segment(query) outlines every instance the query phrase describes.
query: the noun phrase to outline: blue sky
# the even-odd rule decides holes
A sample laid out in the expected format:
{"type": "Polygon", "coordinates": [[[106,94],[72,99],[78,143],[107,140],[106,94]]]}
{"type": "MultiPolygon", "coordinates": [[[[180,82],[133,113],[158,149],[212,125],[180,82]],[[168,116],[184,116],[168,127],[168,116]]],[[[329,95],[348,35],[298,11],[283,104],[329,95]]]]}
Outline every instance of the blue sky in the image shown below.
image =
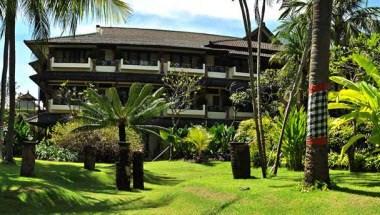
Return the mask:
{"type": "MultiPolygon", "coordinates": [[[[124,0],[130,4],[134,11],[132,15],[125,24],[118,24],[113,26],[164,29],[200,32],[236,36],[243,36],[244,32],[240,16],[240,10],[237,1],[233,2],[230,0],[162,0],[158,1],[146,0],[124,0]]],[[[24,93],[29,90],[36,98],[38,94],[38,86],[28,77],[36,72],[27,64],[32,61],[33,57],[29,49],[25,46],[23,41],[31,38],[30,30],[25,20],[19,15],[16,30],[16,70],[17,92],[24,93]]],[[[277,20],[280,13],[278,9],[279,5],[274,5],[267,9],[267,14],[265,20],[268,27],[273,31],[278,24],[277,20]]],[[[79,34],[84,33],[95,32],[95,24],[103,24],[95,22],[91,23],[87,22],[79,25],[78,30],[79,34]]],[[[58,36],[62,33],[60,29],[52,28],[52,36],[58,36]]],[[[379,0],[369,0],[370,5],[380,6],[379,0]]],[[[2,59],[3,41],[1,39],[0,52],[0,59],[2,59]]],[[[2,61],[0,61],[0,68],[2,68],[2,61]]],[[[253,0],[249,0],[250,6],[253,0]]]]}

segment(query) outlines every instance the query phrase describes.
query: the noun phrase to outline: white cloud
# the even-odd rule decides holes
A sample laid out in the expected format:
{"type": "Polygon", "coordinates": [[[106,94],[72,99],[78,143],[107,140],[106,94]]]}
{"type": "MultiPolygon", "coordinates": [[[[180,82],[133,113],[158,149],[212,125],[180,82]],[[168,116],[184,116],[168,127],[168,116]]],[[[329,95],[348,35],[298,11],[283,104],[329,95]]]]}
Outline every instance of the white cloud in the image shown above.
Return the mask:
{"type": "MultiPolygon", "coordinates": [[[[128,3],[129,3],[133,10],[138,13],[153,15],[157,15],[162,17],[175,18],[180,18],[185,19],[187,15],[194,16],[206,16],[218,18],[233,19],[241,19],[241,13],[238,1],[226,0],[123,0],[128,3]]],[[[265,20],[270,21],[277,20],[280,14],[279,10],[280,4],[274,4],[266,9],[266,13],[265,20]]],[[[248,0],[249,6],[253,11],[253,0],[248,0]]]]}

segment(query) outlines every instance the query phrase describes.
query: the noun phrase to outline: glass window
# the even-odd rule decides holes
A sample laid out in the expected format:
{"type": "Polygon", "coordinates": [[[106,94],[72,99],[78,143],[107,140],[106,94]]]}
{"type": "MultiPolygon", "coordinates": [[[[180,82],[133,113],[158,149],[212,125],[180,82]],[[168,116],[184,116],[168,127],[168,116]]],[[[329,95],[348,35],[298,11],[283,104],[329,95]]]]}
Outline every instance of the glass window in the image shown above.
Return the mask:
{"type": "Polygon", "coordinates": [[[150,65],[153,66],[157,66],[158,64],[158,54],[156,53],[150,53],[150,65]]]}
{"type": "Polygon", "coordinates": [[[202,68],[202,64],[201,57],[197,56],[193,56],[192,59],[192,68],[196,68],[198,69],[202,68]]]}
{"type": "Polygon", "coordinates": [[[181,59],[179,55],[174,54],[174,55],[171,56],[171,66],[176,67],[180,67],[180,65],[181,59]]]}
{"type": "Polygon", "coordinates": [[[182,56],[182,67],[185,68],[191,68],[191,57],[189,56],[182,56]]]}
{"type": "Polygon", "coordinates": [[[138,65],[139,63],[139,57],[137,52],[129,52],[127,60],[127,64],[132,65],[138,65]]]}
{"type": "Polygon", "coordinates": [[[149,65],[149,60],[148,53],[140,53],[140,65],[146,66],[149,65]]]}

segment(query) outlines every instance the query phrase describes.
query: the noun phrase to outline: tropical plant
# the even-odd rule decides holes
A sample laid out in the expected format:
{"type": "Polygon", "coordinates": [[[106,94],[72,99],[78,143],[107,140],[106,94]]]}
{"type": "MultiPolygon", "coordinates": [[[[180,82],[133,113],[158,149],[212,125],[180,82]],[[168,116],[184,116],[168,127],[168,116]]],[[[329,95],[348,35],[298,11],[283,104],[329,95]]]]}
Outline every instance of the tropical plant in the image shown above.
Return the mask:
{"type": "Polygon", "coordinates": [[[37,159],[43,160],[56,161],[73,162],[77,162],[79,157],[77,152],[74,152],[68,149],[60,147],[56,145],[52,142],[48,140],[45,139],[39,143],[36,147],[36,155],[37,159]]]}
{"type": "MultiPolygon", "coordinates": [[[[15,40],[16,34],[16,14],[22,14],[31,26],[33,39],[47,39],[50,34],[50,28],[52,23],[61,27],[64,31],[68,30],[75,34],[78,23],[85,20],[93,19],[106,22],[117,21],[125,21],[131,11],[127,4],[121,0],[91,0],[81,1],[77,0],[73,1],[57,0],[0,0],[1,21],[3,22],[3,30],[5,37],[4,44],[2,81],[0,117],[0,130],[4,121],[3,117],[5,108],[5,92],[6,74],[9,70],[9,111],[8,130],[6,139],[5,160],[8,163],[13,163],[14,126],[15,122],[15,95],[16,97],[15,87],[16,55],[15,40]]],[[[41,53],[44,53],[41,49],[41,53]]]]}
{"type": "Polygon", "coordinates": [[[235,128],[231,126],[229,126],[222,124],[217,124],[209,128],[209,132],[213,137],[208,147],[208,150],[212,156],[216,158],[225,160],[229,160],[229,143],[233,141],[235,134],[235,128]]]}
{"type": "MultiPolygon", "coordinates": [[[[329,95],[329,109],[333,110],[338,109],[349,111],[348,113],[341,116],[335,122],[338,127],[341,123],[346,123],[349,121],[354,121],[357,126],[363,124],[370,124],[372,127],[371,135],[366,139],[371,143],[375,145],[380,142],[380,76],[379,69],[371,61],[368,57],[358,54],[353,54],[351,59],[361,67],[365,72],[367,76],[371,78],[375,85],[370,84],[365,81],[354,82],[340,76],[332,76],[330,79],[334,82],[344,87],[345,88],[337,92],[331,92],[329,95]]],[[[342,148],[342,154],[346,152],[349,148],[359,140],[366,136],[363,134],[356,134],[350,138],[350,139],[342,148]]]]}
{"type": "MultiPolygon", "coordinates": [[[[283,154],[286,159],[287,167],[290,169],[298,171],[303,170],[304,165],[305,147],[306,135],[307,115],[303,107],[299,109],[293,107],[289,114],[288,122],[286,123],[284,131],[284,144],[282,150],[283,154]]],[[[284,123],[280,121],[278,123],[278,127],[281,127],[284,123]]]]}
{"type": "Polygon", "coordinates": [[[207,161],[207,159],[205,156],[205,152],[207,149],[209,145],[212,140],[212,136],[207,130],[207,129],[201,126],[195,126],[191,128],[190,128],[187,135],[186,140],[192,144],[193,144],[196,154],[195,161],[199,163],[201,163],[207,161]]]}
{"type": "Polygon", "coordinates": [[[327,117],[328,119],[327,102],[322,102],[327,100],[327,90],[329,71],[329,58],[330,38],[329,40],[331,20],[332,2],[331,0],[322,0],[318,1],[313,1],[312,39],[310,65],[309,82],[309,94],[307,138],[305,164],[305,177],[304,181],[307,186],[313,185],[317,182],[330,184],[328,162],[328,150],[327,117]]]}
{"type": "Polygon", "coordinates": [[[116,164],[116,185],[119,190],[130,190],[130,182],[131,164],[130,160],[131,146],[129,138],[126,135],[126,129],[131,129],[144,132],[150,132],[159,135],[152,129],[165,129],[160,127],[151,125],[143,125],[149,120],[160,115],[162,111],[166,111],[169,105],[162,96],[164,89],[160,87],[156,92],[151,84],[147,84],[143,85],[139,83],[133,83],[129,90],[128,99],[124,105],[121,101],[116,88],[110,88],[106,90],[105,95],[98,94],[95,89],[89,88],[86,93],[87,102],[82,104],[82,112],[79,117],[86,124],[75,130],[85,130],[98,129],[111,126],[117,126],[119,130],[119,156],[118,161],[116,164]]]}

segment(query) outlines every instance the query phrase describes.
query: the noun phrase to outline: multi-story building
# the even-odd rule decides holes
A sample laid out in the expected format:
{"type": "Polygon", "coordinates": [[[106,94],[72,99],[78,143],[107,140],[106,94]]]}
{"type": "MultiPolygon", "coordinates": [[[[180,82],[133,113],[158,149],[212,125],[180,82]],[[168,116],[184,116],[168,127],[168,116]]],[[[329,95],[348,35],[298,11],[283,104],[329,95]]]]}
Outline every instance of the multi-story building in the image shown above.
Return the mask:
{"type": "MultiPolygon", "coordinates": [[[[229,99],[229,87],[233,82],[240,86],[247,86],[249,77],[247,62],[247,46],[245,38],[198,33],[162,30],[127,28],[103,27],[97,25],[95,33],[80,35],[51,38],[44,41],[24,41],[38,59],[30,64],[36,72],[31,78],[39,87],[39,99],[43,104],[43,119],[49,115],[55,119],[71,109],[80,108],[73,105],[68,105],[67,100],[58,89],[63,82],[67,82],[67,86],[77,93],[87,87],[89,83],[100,89],[108,88],[113,86],[118,88],[122,100],[126,99],[129,86],[134,82],[151,83],[158,86],[162,85],[162,75],[167,71],[181,71],[204,76],[204,88],[195,100],[192,107],[181,112],[179,116],[184,117],[184,122],[198,123],[203,122],[227,121],[232,119],[233,113],[229,99]]],[[[270,43],[271,32],[264,26],[263,30],[262,57],[262,66],[264,71],[269,65],[269,58],[282,47],[270,43]]],[[[250,105],[239,110],[236,115],[239,120],[252,116],[250,105]]],[[[163,124],[170,116],[170,111],[158,120],[163,124]]],[[[257,35],[257,29],[251,35],[255,41],[257,35]]],[[[257,48],[257,43],[253,41],[253,47],[257,48]]],[[[55,121],[49,118],[49,122],[55,121]]]]}

